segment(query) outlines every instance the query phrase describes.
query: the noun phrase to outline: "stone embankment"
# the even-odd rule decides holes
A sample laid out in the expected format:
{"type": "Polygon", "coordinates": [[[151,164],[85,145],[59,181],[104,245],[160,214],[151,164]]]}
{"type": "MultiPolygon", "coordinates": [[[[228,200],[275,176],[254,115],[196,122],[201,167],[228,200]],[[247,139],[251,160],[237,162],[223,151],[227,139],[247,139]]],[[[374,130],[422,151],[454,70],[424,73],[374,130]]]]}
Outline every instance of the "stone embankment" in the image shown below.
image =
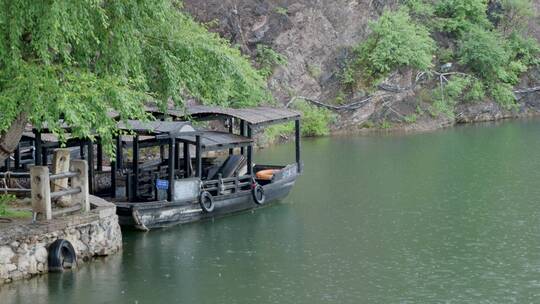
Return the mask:
{"type": "Polygon", "coordinates": [[[110,255],[119,251],[122,246],[122,236],[116,213],[115,205],[96,197],[90,197],[92,209],[89,213],[71,215],[54,219],[50,221],[32,223],[31,220],[17,220],[7,223],[0,222],[0,285],[16,280],[30,277],[48,272],[48,248],[56,239],[66,239],[73,245],[79,262],[88,260],[93,257],[110,255]]]}

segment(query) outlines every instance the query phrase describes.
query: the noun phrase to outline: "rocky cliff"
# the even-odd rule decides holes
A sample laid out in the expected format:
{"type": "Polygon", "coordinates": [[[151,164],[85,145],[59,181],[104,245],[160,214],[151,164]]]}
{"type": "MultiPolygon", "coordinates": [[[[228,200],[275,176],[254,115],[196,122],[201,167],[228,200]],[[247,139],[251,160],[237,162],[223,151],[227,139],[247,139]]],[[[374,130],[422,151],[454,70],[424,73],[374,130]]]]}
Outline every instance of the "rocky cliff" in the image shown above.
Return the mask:
{"type": "MultiPolygon", "coordinates": [[[[433,116],[422,110],[430,107],[419,95],[421,86],[414,86],[415,74],[410,71],[398,71],[386,81],[387,86],[374,93],[376,97],[368,99],[363,92],[341,96],[339,75],[351,54],[352,47],[365,39],[369,33],[368,21],[378,18],[385,8],[395,8],[400,0],[280,0],[276,1],[264,0],[185,0],[185,8],[200,21],[211,24],[211,28],[241,47],[244,52],[254,56],[258,45],[263,44],[286,56],[288,63],[276,69],[269,80],[269,85],[276,98],[285,103],[295,96],[299,96],[336,105],[337,100],[342,100],[346,103],[359,101],[360,105],[351,109],[338,111],[341,117],[333,127],[337,130],[348,130],[367,127],[381,126],[384,121],[386,127],[413,129],[431,129],[462,122],[481,121],[540,114],[540,96],[538,92],[518,94],[519,107],[511,111],[502,109],[498,104],[489,101],[473,104],[462,104],[457,107],[455,118],[433,116]],[[419,117],[413,122],[403,119],[413,114],[419,117]],[[402,90],[398,88],[413,88],[409,90],[402,90]]],[[[528,88],[540,85],[540,71],[533,71],[524,77],[519,87],[528,88]]],[[[540,20],[538,17],[530,23],[530,32],[540,41],[540,20]]],[[[536,2],[537,17],[540,10],[540,3],[536,2]]]]}

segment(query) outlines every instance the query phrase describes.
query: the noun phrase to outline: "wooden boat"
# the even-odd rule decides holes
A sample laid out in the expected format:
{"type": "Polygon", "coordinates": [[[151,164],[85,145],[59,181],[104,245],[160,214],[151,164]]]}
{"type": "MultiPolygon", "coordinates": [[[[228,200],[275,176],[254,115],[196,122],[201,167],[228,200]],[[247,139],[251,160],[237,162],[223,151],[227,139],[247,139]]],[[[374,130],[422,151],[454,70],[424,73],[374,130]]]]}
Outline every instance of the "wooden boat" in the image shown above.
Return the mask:
{"type": "MultiPolygon", "coordinates": [[[[114,190],[108,198],[116,203],[120,224],[140,230],[148,230],[223,216],[234,213],[262,207],[285,198],[289,193],[301,171],[300,150],[300,115],[296,112],[282,109],[258,108],[237,110],[203,107],[198,107],[187,112],[191,118],[197,120],[216,120],[225,121],[228,125],[228,132],[196,130],[186,121],[164,121],[147,123],[131,122],[124,129],[133,130],[134,136],[117,138],[117,160],[112,163],[111,186],[114,190]],[[288,122],[294,120],[296,131],[296,162],[288,165],[253,165],[253,136],[256,131],[271,124],[288,122]],[[154,156],[159,151],[158,159],[143,159],[141,149],[154,149],[154,156]],[[126,150],[131,152],[131,160],[127,162],[123,160],[126,150]],[[221,158],[208,156],[216,151],[220,155],[226,154],[221,158]],[[256,173],[269,170],[272,174],[258,176],[256,173]]],[[[170,110],[166,115],[178,119],[184,119],[186,114],[170,110]]]]}

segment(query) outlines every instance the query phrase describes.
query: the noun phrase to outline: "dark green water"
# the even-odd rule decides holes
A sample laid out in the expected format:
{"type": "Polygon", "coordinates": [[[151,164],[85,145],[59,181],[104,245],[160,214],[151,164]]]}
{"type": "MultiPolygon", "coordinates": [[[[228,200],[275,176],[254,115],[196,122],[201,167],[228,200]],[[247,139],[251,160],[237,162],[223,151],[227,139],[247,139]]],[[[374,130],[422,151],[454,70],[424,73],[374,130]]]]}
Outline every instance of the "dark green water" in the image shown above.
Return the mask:
{"type": "MultiPolygon", "coordinates": [[[[539,303],[540,297],[540,121],[522,121],[502,124],[460,127],[428,134],[325,138],[304,141],[305,172],[290,197],[280,205],[223,219],[148,233],[127,233],[123,254],[85,265],[75,272],[48,276],[9,285],[0,291],[0,303],[249,303],[539,303]]],[[[265,150],[258,160],[292,160],[293,145],[284,145],[265,150]]]]}

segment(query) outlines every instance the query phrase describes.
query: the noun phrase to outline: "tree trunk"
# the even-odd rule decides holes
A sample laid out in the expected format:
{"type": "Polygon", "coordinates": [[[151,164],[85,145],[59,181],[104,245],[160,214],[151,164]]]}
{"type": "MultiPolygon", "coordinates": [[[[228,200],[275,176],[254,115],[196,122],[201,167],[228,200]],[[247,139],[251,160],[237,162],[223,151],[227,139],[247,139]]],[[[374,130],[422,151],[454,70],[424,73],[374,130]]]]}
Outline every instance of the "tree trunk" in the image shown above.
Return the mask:
{"type": "Polygon", "coordinates": [[[22,112],[12,124],[8,130],[3,133],[0,133],[0,165],[9,157],[9,155],[15,151],[25,129],[27,122],[27,114],[22,112]]]}

